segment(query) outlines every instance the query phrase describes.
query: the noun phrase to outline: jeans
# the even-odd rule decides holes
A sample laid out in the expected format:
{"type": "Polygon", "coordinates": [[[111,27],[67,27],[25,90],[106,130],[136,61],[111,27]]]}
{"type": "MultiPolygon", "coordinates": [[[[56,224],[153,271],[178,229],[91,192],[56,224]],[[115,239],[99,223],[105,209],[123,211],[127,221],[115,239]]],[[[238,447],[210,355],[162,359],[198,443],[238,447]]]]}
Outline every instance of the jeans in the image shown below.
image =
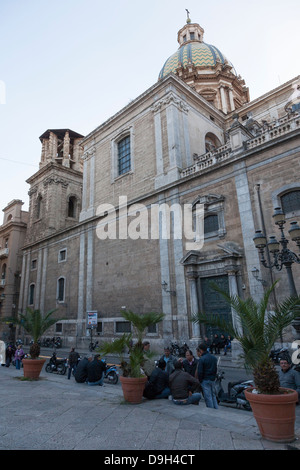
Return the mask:
{"type": "Polygon", "coordinates": [[[15,362],[17,371],[18,370],[20,370],[21,362],[21,360],[20,359],[16,359],[15,362]]]}
{"type": "Polygon", "coordinates": [[[203,380],[201,383],[204,399],[207,407],[212,408],[218,409],[218,405],[216,396],[215,383],[214,381],[210,380],[203,380]]]}
{"type": "Polygon", "coordinates": [[[186,400],[182,401],[172,398],[173,403],[174,403],[178,405],[185,405],[194,404],[198,404],[201,399],[201,393],[193,393],[193,394],[189,396],[186,400]]]}
{"type": "Polygon", "coordinates": [[[168,387],[166,387],[162,392],[155,396],[155,399],[169,398],[168,397],[171,393],[170,388],[168,387]]]}
{"type": "Polygon", "coordinates": [[[70,379],[72,371],[73,368],[74,374],[75,374],[76,369],[77,365],[73,364],[75,365],[70,365],[68,368],[68,379],[70,379]]]}
{"type": "Polygon", "coordinates": [[[101,379],[95,382],[87,382],[89,386],[90,385],[92,386],[97,385],[101,385],[102,387],[103,383],[103,378],[101,378],[101,379]]]}

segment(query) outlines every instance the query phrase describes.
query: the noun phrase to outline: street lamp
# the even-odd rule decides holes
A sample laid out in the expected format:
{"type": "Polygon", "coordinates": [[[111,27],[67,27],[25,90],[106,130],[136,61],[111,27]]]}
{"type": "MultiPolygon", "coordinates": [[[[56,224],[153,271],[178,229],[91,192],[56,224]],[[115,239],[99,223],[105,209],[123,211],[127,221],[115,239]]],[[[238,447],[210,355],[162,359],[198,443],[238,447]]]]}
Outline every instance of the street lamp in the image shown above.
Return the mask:
{"type": "MultiPolygon", "coordinates": [[[[294,262],[300,264],[300,258],[295,253],[288,249],[288,245],[289,241],[286,239],[283,228],[286,222],[284,211],[280,208],[275,208],[273,216],[274,223],[279,227],[281,234],[280,240],[278,242],[275,236],[270,236],[268,243],[265,235],[260,230],[256,231],[253,241],[260,254],[260,261],[264,267],[271,269],[275,268],[280,271],[285,266],[287,272],[290,292],[291,296],[297,296],[297,294],[292,271],[292,266],[294,262]],[[273,261],[269,265],[267,262],[264,255],[266,246],[273,257],[273,261]]],[[[297,222],[291,222],[291,227],[289,231],[292,240],[295,241],[300,250],[300,228],[297,222]]]]}

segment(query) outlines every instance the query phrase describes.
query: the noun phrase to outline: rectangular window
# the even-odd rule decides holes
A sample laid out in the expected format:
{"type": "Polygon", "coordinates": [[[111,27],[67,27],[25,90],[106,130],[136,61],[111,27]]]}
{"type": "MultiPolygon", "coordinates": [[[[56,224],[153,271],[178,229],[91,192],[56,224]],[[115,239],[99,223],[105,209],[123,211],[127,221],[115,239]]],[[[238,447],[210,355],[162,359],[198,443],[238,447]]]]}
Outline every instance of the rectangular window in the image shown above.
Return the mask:
{"type": "Polygon", "coordinates": [[[59,251],[58,262],[61,262],[66,261],[67,257],[67,251],[68,250],[64,249],[59,251]]]}
{"type": "Polygon", "coordinates": [[[131,170],[131,157],[130,140],[130,136],[127,136],[118,143],[118,174],[121,175],[131,170]]]}
{"type": "Polygon", "coordinates": [[[34,284],[31,284],[29,288],[29,305],[33,305],[34,304],[34,300],[35,286],[34,284]]]}
{"type": "Polygon", "coordinates": [[[155,324],[151,325],[148,328],[148,333],[151,334],[156,334],[157,332],[157,325],[155,324]]]}
{"type": "Polygon", "coordinates": [[[195,38],[195,34],[196,33],[192,32],[190,34],[190,40],[194,40],[195,38]]]}
{"type": "Polygon", "coordinates": [[[56,333],[62,333],[62,323],[56,323],[56,330],[55,328],[56,333]]]}
{"type": "Polygon", "coordinates": [[[115,327],[116,329],[116,333],[130,333],[131,331],[131,326],[130,322],[124,321],[116,321],[115,327]]]}
{"type": "Polygon", "coordinates": [[[37,260],[35,259],[31,261],[31,270],[36,270],[37,268],[37,260]]]}
{"type": "Polygon", "coordinates": [[[57,299],[59,302],[63,302],[64,300],[64,295],[65,283],[65,279],[63,278],[59,278],[58,281],[58,294],[57,299]]]}
{"type": "Polygon", "coordinates": [[[97,332],[98,333],[102,333],[103,329],[102,328],[102,322],[98,322],[97,325],[96,333],[97,332]]]}

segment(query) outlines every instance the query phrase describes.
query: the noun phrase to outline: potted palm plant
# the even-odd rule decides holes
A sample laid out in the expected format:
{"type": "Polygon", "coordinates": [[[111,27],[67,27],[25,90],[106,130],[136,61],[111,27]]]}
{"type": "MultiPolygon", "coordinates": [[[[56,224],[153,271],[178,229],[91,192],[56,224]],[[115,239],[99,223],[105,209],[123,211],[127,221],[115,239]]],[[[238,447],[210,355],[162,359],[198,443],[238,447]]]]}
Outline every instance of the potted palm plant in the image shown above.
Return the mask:
{"type": "Polygon", "coordinates": [[[39,340],[44,333],[54,324],[61,319],[51,317],[56,310],[55,308],[51,310],[43,316],[39,310],[35,310],[29,307],[27,307],[25,314],[20,314],[17,319],[15,318],[6,319],[5,321],[10,321],[23,327],[28,334],[32,336],[33,342],[30,347],[29,353],[30,357],[22,360],[24,371],[24,377],[31,379],[38,379],[44,363],[46,359],[39,358],[40,350],[39,340]]]}
{"type": "Polygon", "coordinates": [[[143,314],[137,314],[131,311],[123,311],[122,315],[124,319],[130,322],[133,330],[131,333],[125,333],[118,339],[110,343],[105,341],[99,349],[100,355],[113,354],[117,354],[120,358],[120,366],[122,370],[122,376],[120,376],[120,381],[122,385],[123,394],[126,401],[134,404],[141,403],[145,385],[147,381],[147,377],[143,370],[146,361],[151,357],[151,353],[145,354],[143,350],[143,338],[146,330],[149,326],[157,324],[163,320],[164,315],[159,313],[151,312],[143,314]],[[135,335],[136,341],[133,345],[133,339],[135,335]],[[127,360],[127,350],[129,355],[127,360]]]}
{"type": "Polygon", "coordinates": [[[274,343],[280,337],[283,330],[291,324],[295,318],[299,317],[300,307],[300,301],[298,297],[289,297],[276,307],[274,311],[267,311],[270,295],[277,282],[275,282],[265,293],[261,301],[256,302],[250,297],[245,300],[237,296],[231,296],[214,284],[215,290],[219,292],[231,306],[235,312],[237,320],[236,324],[224,322],[214,315],[200,313],[193,316],[192,321],[217,327],[228,332],[238,341],[242,350],[241,358],[243,359],[245,367],[253,372],[255,388],[245,391],[246,397],[250,403],[262,437],[275,442],[291,442],[295,437],[294,433],[295,419],[295,405],[298,400],[298,395],[296,391],[280,387],[279,377],[274,364],[270,358],[270,353],[274,343]]]}

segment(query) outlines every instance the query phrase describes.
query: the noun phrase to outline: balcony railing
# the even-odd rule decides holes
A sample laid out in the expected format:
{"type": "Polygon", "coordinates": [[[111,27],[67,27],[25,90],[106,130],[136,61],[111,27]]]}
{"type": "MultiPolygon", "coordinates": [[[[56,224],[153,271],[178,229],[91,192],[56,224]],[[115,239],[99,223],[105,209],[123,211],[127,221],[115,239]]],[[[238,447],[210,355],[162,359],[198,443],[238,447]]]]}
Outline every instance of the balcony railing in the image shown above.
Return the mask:
{"type": "Polygon", "coordinates": [[[4,258],[8,257],[9,253],[9,248],[4,248],[0,249],[0,259],[3,258],[4,258]]]}

